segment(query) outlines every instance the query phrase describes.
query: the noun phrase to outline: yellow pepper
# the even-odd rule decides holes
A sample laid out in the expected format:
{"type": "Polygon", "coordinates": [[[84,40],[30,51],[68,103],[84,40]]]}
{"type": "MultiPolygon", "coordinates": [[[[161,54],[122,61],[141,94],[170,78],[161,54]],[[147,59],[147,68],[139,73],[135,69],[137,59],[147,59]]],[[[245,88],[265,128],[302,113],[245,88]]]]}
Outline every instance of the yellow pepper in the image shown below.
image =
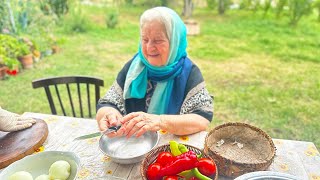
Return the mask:
{"type": "Polygon", "coordinates": [[[171,140],[173,141],[169,141],[170,148],[171,154],[172,152],[173,156],[177,156],[182,154],[178,147],[179,143],[175,141],[171,140]]]}

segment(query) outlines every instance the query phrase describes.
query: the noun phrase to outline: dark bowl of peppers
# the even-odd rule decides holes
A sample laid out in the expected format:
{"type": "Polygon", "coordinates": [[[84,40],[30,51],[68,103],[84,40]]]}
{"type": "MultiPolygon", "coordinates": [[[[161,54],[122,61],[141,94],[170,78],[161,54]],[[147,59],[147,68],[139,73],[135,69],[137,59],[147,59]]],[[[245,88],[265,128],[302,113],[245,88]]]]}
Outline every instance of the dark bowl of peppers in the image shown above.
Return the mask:
{"type": "Polygon", "coordinates": [[[218,169],[214,160],[203,151],[196,147],[190,145],[177,143],[176,147],[180,147],[175,150],[170,140],[170,144],[160,146],[154,149],[147,154],[142,162],[140,166],[140,173],[143,180],[211,180],[218,180],[218,169]]]}

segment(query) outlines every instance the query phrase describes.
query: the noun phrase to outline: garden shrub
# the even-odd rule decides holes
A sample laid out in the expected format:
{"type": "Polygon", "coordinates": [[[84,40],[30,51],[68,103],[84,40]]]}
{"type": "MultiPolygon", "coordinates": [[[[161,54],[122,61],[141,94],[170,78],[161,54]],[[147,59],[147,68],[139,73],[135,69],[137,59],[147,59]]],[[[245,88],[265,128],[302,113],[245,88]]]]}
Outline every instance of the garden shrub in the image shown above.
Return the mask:
{"type": "Polygon", "coordinates": [[[18,60],[16,59],[20,52],[20,43],[15,37],[8,35],[0,34],[0,57],[4,62],[5,65],[9,67],[9,69],[11,69],[15,66],[20,64],[18,60]]]}
{"type": "Polygon", "coordinates": [[[207,7],[212,10],[213,9],[216,7],[216,0],[206,0],[207,4],[207,7]]]}
{"type": "Polygon", "coordinates": [[[311,3],[312,5],[312,0],[291,0],[289,1],[290,17],[290,24],[294,26],[298,23],[302,16],[307,15],[308,15],[312,12],[312,8],[311,3]]]}
{"type": "Polygon", "coordinates": [[[115,27],[118,23],[118,14],[116,12],[112,12],[108,14],[106,18],[106,21],[107,27],[112,29],[115,28],[115,27]]]}
{"type": "Polygon", "coordinates": [[[313,7],[315,8],[318,13],[318,22],[320,22],[320,0],[317,0],[313,2],[313,7]]]}
{"type": "Polygon", "coordinates": [[[0,18],[1,16],[0,21],[0,33],[3,32],[4,29],[8,29],[9,27],[9,18],[8,11],[6,6],[5,1],[0,1],[0,18]]]}
{"type": "Polygon", "coordinates": [[[275,13],[277,18],[281,17],[281,15],[283,11],[285,6],[288,5],[288,0],[278,0],[276,4],[275,11],[275,13]]]}
{"type": "Polygon", "coordinates": [[[40,7],[44,14],[49,15],[51,12],[55,14],[58,18],[62,18],[63,16],[69,12],[69,1],[67,0],[40,0],[40,7]]]}
{"type": "Polygon", "coordinates": [[[63,21],[64,23],[65,31],[70,33],[71,32],[75,32],[82,33],[87,32],[90,28],[89,20],[88,19],[83,13],[80,8],[81,7],[74,7],[70,12],[65,18],[63,21]]]}

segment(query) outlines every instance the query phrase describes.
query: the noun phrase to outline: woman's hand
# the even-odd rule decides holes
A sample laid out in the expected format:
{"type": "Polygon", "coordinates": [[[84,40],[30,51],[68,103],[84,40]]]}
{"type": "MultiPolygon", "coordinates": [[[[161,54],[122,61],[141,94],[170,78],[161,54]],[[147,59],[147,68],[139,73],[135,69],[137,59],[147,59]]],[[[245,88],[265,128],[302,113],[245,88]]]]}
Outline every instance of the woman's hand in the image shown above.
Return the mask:
{"type": "MultiPolygon", "coordinates": [[[[104,131],[110,127],[118,125],[122,123],[120,121],[123,117],[119,111],[111,107],[103,107],[98,110],[96,118],[98,122],[98,124],[100,131],[104,131]]],[[[124,128],[120,128],[117,132],[113,132],[108,134],[108,137],[112,137],[119,136],[123,135],[125,129],[124,128]]]]}
{"type": "Polygon", "coordinates": [[[31,127],[35,122],[37,121],[31,118],[23,117],[19,115],[5,110],[0,108],[0,131],[10,132],[17,131],[31,127]]]}
{"type": "Polygon", "coordinates": [[[122,127],[118,130],[124,129],[124,136],[125,134],[128,138],[130,137],[134,134],[137,136],[135,137],[140,137],[142,135],[147,131],[156,131],[160,130],[160,121],[161,123],[160,115],[148,114],[149,113],[139,112],[133,112],[123,117],[121,121],[122,125],[122,127]]]}

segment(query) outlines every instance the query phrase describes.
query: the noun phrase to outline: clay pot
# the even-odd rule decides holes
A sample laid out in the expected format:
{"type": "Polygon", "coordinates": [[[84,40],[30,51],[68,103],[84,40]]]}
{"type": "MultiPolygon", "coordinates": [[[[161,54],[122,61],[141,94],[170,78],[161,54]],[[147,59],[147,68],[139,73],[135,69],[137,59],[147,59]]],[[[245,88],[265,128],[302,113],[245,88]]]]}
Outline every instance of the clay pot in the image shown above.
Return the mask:
{"type": "Polygon", "coordinates": [[[31,54],[23,56],[22,56],[18,58],[21,63],[23,68],[26,69],[34,68],[33,67],[33,55],[31,54]]]}
{"type": "Polygon", "coordinates": [[[59,46],[52,46],[52,54],[58,53],[60,50],[59,46]]]}
{"type": "Polygon", "coordinates": [[[2,66],[1,68],[0,66],[0,80],[4,79],[6,75],[7,67],[6,66],[2,66]]]}

